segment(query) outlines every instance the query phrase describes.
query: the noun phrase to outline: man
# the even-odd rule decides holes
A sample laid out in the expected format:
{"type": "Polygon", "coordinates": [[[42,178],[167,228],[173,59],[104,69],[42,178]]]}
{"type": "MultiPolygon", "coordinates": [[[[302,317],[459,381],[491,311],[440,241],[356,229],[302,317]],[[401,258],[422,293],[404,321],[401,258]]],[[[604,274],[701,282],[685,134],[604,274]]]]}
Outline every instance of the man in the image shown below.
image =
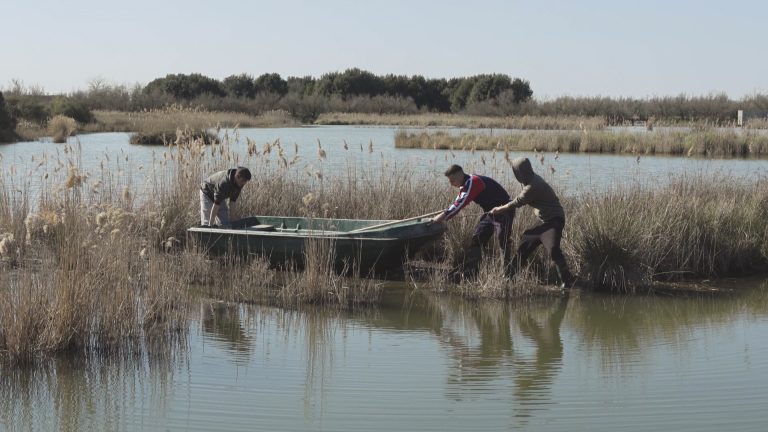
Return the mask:
{"type": "Polygon", "coordinates": [[[248,168],[241,167],[215,172],[201,183],[200,192],[200,209],[201,225],[206,226],[216,226],[216,222],[221,226],[227,226],[230,224],[227,198],[231,202],[235,202],[238,198],[242,189],[251,179],[251,173],[248,168]]]}
{"type": "Polygon", "coordinates": [[[523,233],[522,240],[516,256],[517,270],[523,266],[539,244],[543,244],[547,250],[556,267],[561,288],[570,287],[573,283],[573,279],[568,268],[565,258],[560,247],[560,243],[565,223],[565,214],[557,196],[549,184],[541,177],[534,172],[528,158],[518,158],[513,160],[512,165],[515,177],[523,186],[522,190],[518,196],[506,204],[492,209],[490,213],[494,215],[501,215],[526,205],[533,207],[534,213],[539,219],[538,223],[523,233]]]}
{"type": "Polygon", "coordinates": [[[514,217],[514,211],[508,212],[494,216],[487,212],[510,201],[510,196],[502,186],[490,177],[466,174],[460,165],[452,165],[444,173],[452,186],[459,188],[459,193],[455,201],[450,205],[448,209],[433,218],[433,222],[441,222],[449,220],[455,216],[469,203],[474,202],[483,208],[484,212],[475,229],[465,265],[464,276],[476,276],[484,246],[485,248],[496,231],[498,243],[504,254],[505,264],[509,261],[511,255],[509,238],[514,217]]]}

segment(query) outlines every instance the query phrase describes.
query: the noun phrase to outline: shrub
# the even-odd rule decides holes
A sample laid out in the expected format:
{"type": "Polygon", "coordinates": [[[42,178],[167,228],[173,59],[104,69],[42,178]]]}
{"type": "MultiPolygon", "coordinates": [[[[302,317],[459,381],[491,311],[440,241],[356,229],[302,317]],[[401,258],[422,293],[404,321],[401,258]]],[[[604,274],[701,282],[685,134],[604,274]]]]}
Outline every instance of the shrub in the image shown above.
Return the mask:
{"type": "Polygon", "coordinates": [[[5,101],[1,92],[0,93],[0,142],[9,142],[14,140],[15,134],[14,130],[16,125],[16,120],[12,116],[6,106],[5,101]]]}
{"type": "Polygon", "coordinates": [[[56,115],[62,115],[73,119],[82,124],[89,123],[93,120],[93,116],[89,108],[84,102],[64,97],[56,97],[51,104],[51,114],[56,115]]]}
{"type": "Polygon", "coordinates": [[[13,117],[17,119],[22,119],[32,123],[43,125],[45,124],[50,116],[50,110],[48,106],[42,102],[29,97],[25,97],[12,97],[7,100],[7,107],[13,117]]]}

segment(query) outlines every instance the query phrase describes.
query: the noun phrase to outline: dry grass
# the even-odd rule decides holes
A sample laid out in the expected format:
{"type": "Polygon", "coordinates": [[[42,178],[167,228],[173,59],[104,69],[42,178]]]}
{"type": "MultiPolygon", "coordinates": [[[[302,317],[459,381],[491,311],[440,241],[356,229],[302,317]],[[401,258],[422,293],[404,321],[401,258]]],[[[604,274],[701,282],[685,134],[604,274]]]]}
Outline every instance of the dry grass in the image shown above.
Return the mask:
{"type": "Polygon", "coordinates": [[[131,134],[129,141],[131,144],[146,145],[170,145],[189,140],[199,140],[207,145],[215,143],[219,141],[218,135],[212,131],[204,130],[178,129],[174,132],[160,132],[152,133],[138,132],[131,134]]]}
{"type": "Polygon", "coordinates": [[[745,128],[756,129],[768,129],[768,118],[752,118],[746,120],[744,124],[745,128]]]}
{"type": "Polygon", "coordinates": [[[583,197],[572,211],[574,216],[569,224],[568,250],[576,258],[590,286],[617,291],[634,291],[639,287],[648,286],[651,282],[744,275],[768,270],[768,230],[764,221],[768,216],[768,183],[762,179],[746,186],[728,178],[692,178],[676,180],[659,191],[644,187],[624,188],[605,195],[594,194],[583,197]]]}
{"type": "Polygon", "coordinates": [[[47,132],[51,136],[54,143],[65,143],[68,137],[74,135],[77,131],[77,124],[74,119],[61,115],[56,115],[48,121],[47,132]]]}
{"type": "Polygon", "coordinates": [[[20,119],[16,127],[15,132],[20,141],[34,141],[49,136],[48,130],[45,124],[40,124],[22,119],[20,119]]]}
{"type": "Polygon", "coordinates": [[[293,127],[301,124],[286,111],[282,110],[268,111],[256,116],[243,113],[211,111],[177,107],[173,106],[168,108],[135,112],[121,111],[93,111],[95,121],[78,127],[70,122],[64,123],[56,119],[56,130],[49,126],[59,115],[50,120],[48,128],[22,119],[16,127],[16,133],[22,140],[29,141],[51,136],[69,136],[78,131],[82,133],[109,132],[135,132],[138,137],[136,141],[141,144],[162,144],[165,135],[165,142],[175,141],[177,131],[199,131],[198,136],[202,136],[204,131],[220,128],[253,127],[293,127]]]}
{"type": "Polygon", "coordinates": [[[481,262],[477,277],[473,278],[463,278],[456,284],[446,285],[448,291],[469,299],[502,299],[507,300],[524,298],[549,294],[555,292],[559,294],[559,290],[555,290],[554,285],[548,286],[542,286],[535,271],[528,269],[510,278],[505,275],[503,258],[500,253],[488,253],[481,262]]]}
{"type": "Polygon", "coordinates": [[[257,116],[232,112],[221,112],[175,107],[170,107],[165,109],[134,112],[108,111],[94,111],[95,124],[87,126],[86,132],[104,132],[108,131],[137,132],[145,134],[172,133],[178,129],[205,130],[219,128],[252,127],[276,127],[295,126],[299,124],[285,111],[270,111],[257,116]]]}
{"type": "MultiPolygon", "coordinates": [[[[108,216],[83,207],[74,199],[57,208],[59,227],[43,229],[45,236],[34,235],[29,230],[24,253],[17,249],[13,261],[3,257],[4,274],[0,291],[0,358],[15,364],[28,364],[40,359],[61,354],[101,354],[141,352],[153,341],[166,341],[177,337],[185,331],[186,313],[185,276],[178,271],[172,256],[160,256],[154,259],[140,253],[142,246],[138,227],[131,219],[134,214],[120,210],[111,210],[108,216]]],[[[27,218],[30,229],[35,222],[27,218]]]]}
{"type": "Polygon", "coordinates": [[[382,283],[370,279],[364,279],[357,276],[359,269],[354,269],[354,263],[347,263],[344,269],[337,269],[333,242],[325,239],[311,238],[306,241],[304,252],[304,270],[287,273],[285,282],[278,294],[282,304],[332,304],[344,306],[352,306],[375,303],[379,299],[382,283]],[[353,276],[344,277],[348,274],[353,276]]]}
{"type": "Polygon", "coordinates": [[[467,134],[456,136],[442,132],[432,133],[412,133],[401,131],[396,134],[395,143],[396,148],[413,148],[459,150],[541,151],[548,152],[591,153],[720,157],[768,157],[768,135],[746,131],[693,130],[689,132],[655,132],[641,133],[602,131],[560,132],[535,132],[494,136],[467,134]]]}
{"type": "Polygon", "coordinates": [[[478,116],[455,114],[431,113],[401,115],[395,114],[375,114],[334,112],[321,114],[314,124],[327,125],[395,125],[413,127],[436,127],[487,128],[541,130],[578,130],[585,129],[594,130],[603,129],[606,125],[605,119],[598,117],[564,116],[551,117],[547,116],[510,116],[506,117],[486,116],[478,116]]]}

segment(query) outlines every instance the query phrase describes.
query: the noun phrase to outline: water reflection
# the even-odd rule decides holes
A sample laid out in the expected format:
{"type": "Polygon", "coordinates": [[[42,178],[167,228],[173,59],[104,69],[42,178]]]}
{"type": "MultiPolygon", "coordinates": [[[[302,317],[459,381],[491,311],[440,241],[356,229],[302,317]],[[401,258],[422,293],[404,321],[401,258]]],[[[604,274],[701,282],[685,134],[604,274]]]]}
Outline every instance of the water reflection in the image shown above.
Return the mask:
{"type": "Polygon", "coordinates": [[[234,354],[234,359],[242,359],[242,355],[249,353],[253,341],[242,322],[242,321],[253,315],[244,311],[245,306],[222,303],[207,303],[203,302],[201,306],[201,321],[203,333],[208,339],[219,342],[222,348],[234,354]]]}
{"type": "MultiPolygon", "coordinates": [[[[563,342],[560,335],[560,330],[569,302],[568,296],[557,298],[533,300],[514,304],[495,302],[469,303],[450,298],[431,298],[429,308],[442,316],[442,324],[435,330],[442,344],[447,348],[451,363],[448,373],[446,395],[450,399],[460,401],[482,397],[499,397],[500,390],[511,394],[509,411],[514,417],[521,419],[531,416],[532,410],[541,409],[551,400],[550,392],[551,387],[560,370],[563,357],[563,342]]],[[[525,421],[513,423],[516,427],[526,423],[525,421]]]]}
{"type": "Polygon", "coordinates": [[[434,296],[390,288],[380,308],[355,311],[313,308],[295,310],[202,301],[188,345],[178,347],[164,356],[103,360],[59,361],[31,370],[3,370],[0,388],[0,429],[66,430],[169,429],[236,430],[322,430],[510,430],[581,430],[599,424],[605,429],[649,430],[675,423],[677,430],[699,430],[717,420],[755,425],[768,421],[764,411],[768,365],[768,288],[722,297],[670,298],[575,295],[515,302],[469,302],[449,296],[434,296]],[[647,405],[656,403],[654,420],[647,417],[647,405]]]}
{"type": "Polygon", "coordinates": [[[22,369],[8,368],[0,370],[2,378],[0,385],[0,430],[47,430],[68,431],[140,429],[144,418],[162,418],[167,414],[169,402],[174,390],[174,372],[184,368],[186,362],[183,356],[173,355],[163,360],[144,358],[90,359],[61,359],[49,362],[36,368],[22,369]]]}
{"type": "Polygon", "coordinates": [[[697,331],[722,328],[745,316],[765,316],[768,311],[768,285],[761,280],[739,280],[725,283],[736,291],[730,294],[706,295],[689,298],[642,296],[611,296],[592,294],[573,303],[567,324],[577,336],[581,353],[585,356],[598,356],[602,367],[615,373],[634,374],[633,368],[642,364],[643,357],[652,355],[665,347],[672,347],[679,352],[684,352],[696,338],[692,335],[697,331]]]}

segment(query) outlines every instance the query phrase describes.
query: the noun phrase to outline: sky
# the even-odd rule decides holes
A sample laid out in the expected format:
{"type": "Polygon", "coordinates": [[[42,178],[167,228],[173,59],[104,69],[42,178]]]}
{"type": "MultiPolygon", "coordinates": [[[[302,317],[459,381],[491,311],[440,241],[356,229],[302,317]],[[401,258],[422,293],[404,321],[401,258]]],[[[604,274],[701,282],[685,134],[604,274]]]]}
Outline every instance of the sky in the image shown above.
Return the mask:
{"type": "Polygon", "coordinates": [[[537,99],[567,96],[647,97],[684,94],[699,95],[724,92],[733,98],[768,92],[768,1],[692,1],[516,0],[436,1],[428,0],[308,1],[88,0],[54,1],[6,1],[0,8],[0,88],[8,88],[13,78],[55,93],[87,88],[88,81],[98,78],[121,84],[145,83],[171,73],[200,73],[219,79],[242,72],[255,76],[268,72],[279,72],[283,77],[314,75],[356,67],[380,74],[419,74],[428,77],[452,77],[488,73],[502,73],[529,80],[537,99]]]}

